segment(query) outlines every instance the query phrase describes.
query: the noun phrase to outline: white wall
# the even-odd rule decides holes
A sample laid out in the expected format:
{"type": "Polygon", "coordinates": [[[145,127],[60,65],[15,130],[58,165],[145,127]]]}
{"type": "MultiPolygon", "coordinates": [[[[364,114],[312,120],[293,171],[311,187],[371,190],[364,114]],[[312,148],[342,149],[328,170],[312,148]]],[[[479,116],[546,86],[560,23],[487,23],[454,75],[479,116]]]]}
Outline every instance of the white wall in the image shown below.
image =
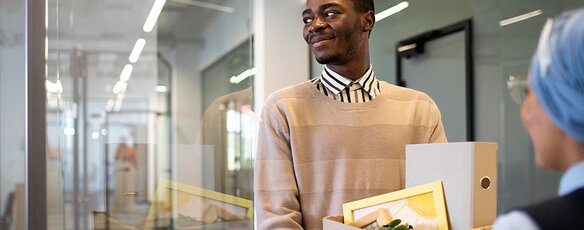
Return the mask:
{"type": "Polygon", "coordinates": [[[304,1],[276,0],[255,0],[254,13],[254,24],[255,40],[254,45],[255,64],[257,69],[257,73],[254,79],[254,94],[255,110],[260,112],[264,101],[270,93],[282,88],[302,82],[309,79],[309,49],[302,37],[302,33],[303,25],[301,21],[301,13],[304,8],[304,1]]]}
{"type": "Polygon", "coordinates": [[[0,149],[0,174],[1,178],[0,185],[0,210],[3,210],[8,194],[14,191],[16,183],[24,183],[24,166],[25,162],[24,145],[24,132],[25,128],[24,123],[25,116],[24,115],[24,87],[24,47],[21,45],[8,44],[0,47],[0,149]]]}
{"type": "MultiPolygon", "coordinates": [[[[24,123],[25,119],[24,112],[25,104],[24,95],[25,95],[24,72],[25,68],[24,63],[24,17],[24,2],[13,0],[0,0],[0,213],[4,213],[6,199],[9,193],[15,190],[16,183],[24,183],[25,168],[24,137],[24,123]]],[[[14,213],[13,217],[24,214],[22,213],[14,213]]]]}
{"type": "Polygon", "coordinates": [[[201,86],[200,73],[195,64],[199,59],[200,45],[191,43],[191,44],[182,43],[177,45],[171,55],[169,55],[168,61],[172,63],[173,70],[172,83],[172,113],[173,121],[172,128],[174,132],[173,136],[175,144],[195,144],[199,127],[199,123],[201,118],[201,99],[200,84],[201,86]]]}

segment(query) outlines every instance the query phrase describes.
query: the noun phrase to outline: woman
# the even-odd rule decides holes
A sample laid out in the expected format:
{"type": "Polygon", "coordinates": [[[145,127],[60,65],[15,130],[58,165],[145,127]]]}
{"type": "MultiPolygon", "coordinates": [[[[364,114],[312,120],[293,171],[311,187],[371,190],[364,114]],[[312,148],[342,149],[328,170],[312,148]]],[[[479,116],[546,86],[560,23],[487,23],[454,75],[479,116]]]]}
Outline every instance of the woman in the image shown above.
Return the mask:
{"type": "Polygon", "coordinates": [[[493,229],[584,229],[584,9],[567,12],[554,19],[549,19],[542,32],[537,51],[533,57],[529,80],[529,92],[521,108],[521,119],[535,146],[537,164],[542,167],[564,172],[560,182],[559,197],[551,200],[514,211],[499,217],[494,224],[493,229]]]}

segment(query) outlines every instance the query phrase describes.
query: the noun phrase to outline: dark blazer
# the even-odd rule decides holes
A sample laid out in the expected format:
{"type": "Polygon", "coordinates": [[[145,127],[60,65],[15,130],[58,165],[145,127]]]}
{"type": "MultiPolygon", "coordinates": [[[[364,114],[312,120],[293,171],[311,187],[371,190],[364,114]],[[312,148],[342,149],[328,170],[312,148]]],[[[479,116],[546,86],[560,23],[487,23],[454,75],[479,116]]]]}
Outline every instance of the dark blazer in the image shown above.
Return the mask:
{"type": "MultiPolygon", "coordinates": [[[[576,190],[563,196],[552,199],[535,205],[521,209],[526,212],[542,230],[553,229],[584,229],[584,187],[576,190]]],[[[517,226],[517,230],[521,228],[521,226],[517,226]]]]}

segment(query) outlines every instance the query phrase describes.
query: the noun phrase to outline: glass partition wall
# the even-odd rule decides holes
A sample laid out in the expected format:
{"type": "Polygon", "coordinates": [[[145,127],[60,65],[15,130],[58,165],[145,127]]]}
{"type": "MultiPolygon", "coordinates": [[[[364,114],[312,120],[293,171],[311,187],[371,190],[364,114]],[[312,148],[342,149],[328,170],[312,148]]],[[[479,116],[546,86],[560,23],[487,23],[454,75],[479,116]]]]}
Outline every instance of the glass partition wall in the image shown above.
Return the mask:
{"type": "Polygon", "coordinates": [[[25,184],[26,178],[25,136],[25,70],[25,1],[13,0],[0,0],[0,229],[23,229],[25,225],[25,184]]]}
{"type": "MultiPolygon", "coordinates": [[[[253,83],[254,76],[252,22],[252,0],[110,0],[98,1],[46,0],[46,26],[34,22],[45,21],[37,19],[24,23],[29,16],[42,15],[31,3],[44,1],[0,0],[0,216],[0,229],[26,229],[26,214],[45,207],[42,202],[26,204],[27,199],[46,196],[48,229],[138,229],[217,228],[248,229],[252,227],[252,149],[258,117],[254,110],[253,83]],[[46,51],[34,49],[34,56],[43,58],[42,67],[28,59],[30,40],[37,43],[45,37],[26,34],[29,27],[46,27],[46,51]],[[45,191],[27,190],[39,184],[28,182],[27,171],[35,170],[34,165],[40,165],[46,179],[45,191]],[[43,101],[42,108],[47,125],[30,126],[31,117],[27,110],[43,101]],[[40,75],[45,87],[31,92],[30,78],[40,75]],[[31,134],[43,144],[36,146],[47,151],[32,151],[31,134]],[[36,73],[30,77],[31,66],[36,73]]],[[[370,39],[372,64],[379,79],[395,84],[395,43],[406,38],[468,19],[472,20],[474,91],[474,135],[476,140],[497,142],[499,146],[498,212],[502,213],[512,208],[555,196],[559,175],[535,166],[532,145],[520,122],[519,105],[512,100],[523,95],[521,90],[508,89],[509,83],[524,79],[541,29],[546,18],[566,10],[584,7],[582,0],[547,1],[543,0],[497,1],[445,0],[375,0],[377,14],[398,5],[401,11],[378,21],[370,39]]],[[[323,68],[313,61],[311,75],[318,76],[323,68]]],[[[434,57],[446,61],[454,60],[447,51],[434,57]]],[[[296,17],[301,24],[300,12],[290,12],[282,17],[296,17]]]]}
{"type": "Polygon", "coordinates": [[[168,229],[198,226],[251,228],[251,147],[254,121],[249,110],[251,106],[251,74],[241,74],[252,67],[250,16],[251,0],[191,1],[176,0],[118,1],[91,1],[47,0],[47,109],[47,197],[49,229],[168,229]]]}

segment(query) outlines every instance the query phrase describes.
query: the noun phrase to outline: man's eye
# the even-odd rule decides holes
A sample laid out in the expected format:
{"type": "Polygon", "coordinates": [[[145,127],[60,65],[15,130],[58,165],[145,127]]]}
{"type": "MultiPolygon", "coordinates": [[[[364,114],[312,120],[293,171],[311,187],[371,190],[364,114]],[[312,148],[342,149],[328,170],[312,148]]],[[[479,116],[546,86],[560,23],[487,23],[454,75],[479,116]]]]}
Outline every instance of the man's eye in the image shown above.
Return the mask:
{"type": "Polygon", "coordinates": [[[303,22],[306,24],[310,24],[313,20],[314,19],[308,18],[303,18],[303,22]]]}
{"type": "Polygon", "coordinates": [[[336,12],[326,12],[325,15],[325,17],[330,17],[336,15],[336,12]]]}

